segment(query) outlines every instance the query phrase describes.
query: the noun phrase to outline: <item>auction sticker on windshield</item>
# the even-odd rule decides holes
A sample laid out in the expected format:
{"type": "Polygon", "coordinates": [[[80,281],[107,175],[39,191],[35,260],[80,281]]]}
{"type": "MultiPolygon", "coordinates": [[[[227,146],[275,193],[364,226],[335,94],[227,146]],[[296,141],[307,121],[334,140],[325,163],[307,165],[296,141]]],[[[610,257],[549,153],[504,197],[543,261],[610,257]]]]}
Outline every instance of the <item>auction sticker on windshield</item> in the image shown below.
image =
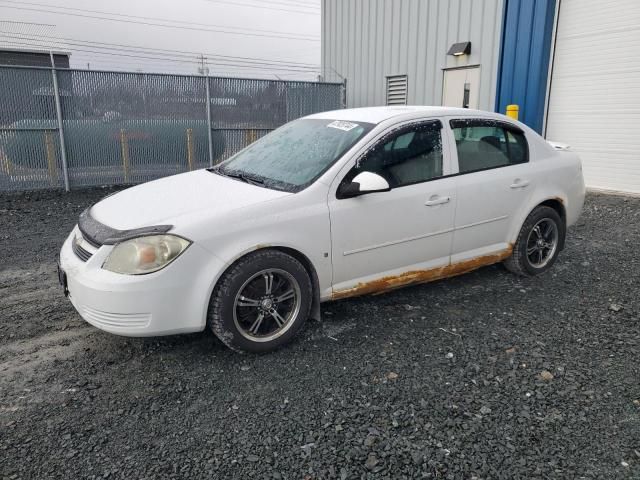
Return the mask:
{"type": "Polygon", "coordinates": [[[328,124],[327,127],[339,129],[345,131],[349,131],[357,127],[359,125],[357,124],[345,121],[337,121],[337,120],[328,124]]]}

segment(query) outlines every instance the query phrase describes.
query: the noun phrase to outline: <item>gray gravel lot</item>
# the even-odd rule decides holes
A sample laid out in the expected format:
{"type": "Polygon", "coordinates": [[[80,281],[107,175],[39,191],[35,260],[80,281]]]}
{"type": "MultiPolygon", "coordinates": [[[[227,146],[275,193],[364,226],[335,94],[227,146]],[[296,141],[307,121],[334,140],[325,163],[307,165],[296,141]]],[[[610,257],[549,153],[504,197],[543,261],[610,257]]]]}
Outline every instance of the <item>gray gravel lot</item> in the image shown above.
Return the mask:
{"type": "Polygon", "coordinates": [[[55,274],[55,255],[80,212],[110,190],[100,189],[65,194],[52,192],[0,196],[0,478],[231,478],[316,479],[331,478],[554,479],[559,478],[640,479],[640,199],[590,194],[580,223],[570,230],[567,246],[553,270],[537,278],[518,279],[497,265],[460,277],[385,294],[323,305],[324,322],[311,322],[293,345],[270,355],[240,355],[227,350],[208,333],[149,339],[126,339],[106,334],[85,324],[62,295],[55,274]]]}

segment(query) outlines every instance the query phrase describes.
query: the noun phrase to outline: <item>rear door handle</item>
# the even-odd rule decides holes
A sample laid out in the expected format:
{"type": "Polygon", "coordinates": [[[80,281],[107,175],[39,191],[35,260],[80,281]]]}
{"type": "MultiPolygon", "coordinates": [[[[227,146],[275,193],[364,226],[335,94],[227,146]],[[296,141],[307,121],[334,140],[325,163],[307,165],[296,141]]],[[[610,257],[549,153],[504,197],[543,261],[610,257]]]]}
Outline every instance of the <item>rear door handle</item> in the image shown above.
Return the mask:
{"type": "Polygon", "coordinates": [[[515,189],[528,187],[527,186],[531,183],[527,180],[515,179],[513,184],[510,185],[510,188],[515,189]]]}
{"type": "Polygon", "coordinates": [[[435,206],[448,203],[450,201],[450,197],[442,197],[438,195],[433,195],[435,196],[430,197],[430,199],[425,202],[425,206],[435,206]]]}

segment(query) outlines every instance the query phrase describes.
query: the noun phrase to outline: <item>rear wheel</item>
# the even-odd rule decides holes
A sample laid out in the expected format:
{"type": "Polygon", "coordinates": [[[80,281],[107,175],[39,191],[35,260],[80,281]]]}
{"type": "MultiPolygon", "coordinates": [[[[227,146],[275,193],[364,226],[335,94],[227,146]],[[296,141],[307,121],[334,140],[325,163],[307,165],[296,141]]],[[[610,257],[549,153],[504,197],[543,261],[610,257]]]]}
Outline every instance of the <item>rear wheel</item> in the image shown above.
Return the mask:
{"type": "Polygon", "coordinates": [[[565,235],[565,225],[558,213],[552,208],[545,206],[538,206],[532,211],[523,224],[511,256],[504,263],[507,269],[519,275],[526,276],[532,276],[542,273],[550,268],[555,262],[565,235]]]}
{"type": "Polygon", "coordinates": [[[222,277],[215,288],[211,298],[208,315],[208,324],[216,336],[229,347],[237,351],[264,352],[273,350],[287,343],[300,329],[309,315],[312,296],[311,281],[304,266],[296,259],[282,252],[274,250],[264,250],[246,256],[233,265],[222,277]]]}

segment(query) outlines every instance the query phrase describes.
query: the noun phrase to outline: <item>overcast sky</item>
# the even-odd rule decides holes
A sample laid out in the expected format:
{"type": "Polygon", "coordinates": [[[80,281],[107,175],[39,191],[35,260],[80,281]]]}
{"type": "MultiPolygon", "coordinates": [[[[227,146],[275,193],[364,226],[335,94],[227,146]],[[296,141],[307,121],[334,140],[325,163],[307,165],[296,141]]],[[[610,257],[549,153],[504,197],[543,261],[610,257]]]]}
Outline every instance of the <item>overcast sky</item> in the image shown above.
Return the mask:
{"type": "Polygon", "coordinates": [[[0,45],[15,48],[48,48],[71,51],[71,67],[96,69],[188,73],[197,73],[200,52],[206,57],[211,74],[276,78],[315,79],[319,73],[320,59],[320,0],[111,0],[107,2],[80,0],[0,0],[0,45]]]}

